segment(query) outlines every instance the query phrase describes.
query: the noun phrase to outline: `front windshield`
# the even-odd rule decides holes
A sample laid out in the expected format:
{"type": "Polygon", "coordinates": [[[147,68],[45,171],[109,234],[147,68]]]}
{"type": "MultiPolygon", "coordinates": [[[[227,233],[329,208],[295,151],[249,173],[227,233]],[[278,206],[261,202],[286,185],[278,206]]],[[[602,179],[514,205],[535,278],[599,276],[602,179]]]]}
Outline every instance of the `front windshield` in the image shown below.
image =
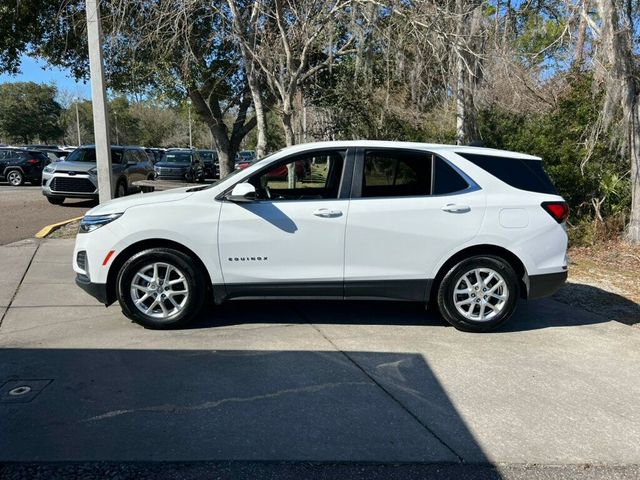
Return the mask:
{"type": "Polygon", "coordinates": [[[163,161],[173,163],[191,163],[191,154],[184,152],[167,152],[163,160],[163,161]]]}
{"type": "MultiPolygon", "coordinates": [[[[78,148],[69,154],[65,159],[65,161],[76,162],[81,162],[96,163],[96,150],[93,148],[78,148]]],[[[111,151],[112,163],[121,163],[122,153],[120,150],[116,150],[112,149],[111,151]]]]}
{"type": "MultiPolygon", "coordinates": [[[[214,158],[214,152],[206,151],[202,151],[198,153],[200,153],[200,156],[203,160],[208,161],[213,160],[214,158]]],[[[215,155],[215,158],[217,158],[217,155],[215,155]]]]}

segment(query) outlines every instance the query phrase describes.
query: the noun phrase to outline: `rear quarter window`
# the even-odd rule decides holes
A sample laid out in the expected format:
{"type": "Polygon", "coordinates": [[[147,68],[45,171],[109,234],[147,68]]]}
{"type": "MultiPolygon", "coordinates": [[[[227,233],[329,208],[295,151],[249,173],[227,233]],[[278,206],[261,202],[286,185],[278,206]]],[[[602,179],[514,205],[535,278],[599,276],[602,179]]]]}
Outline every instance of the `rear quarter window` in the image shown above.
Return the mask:
{"type": "Polygon", "coordinates": [[[460,156],[468,160],[502,181],[515,188],[532,192],[557,195],[558,193],[550,179],[543,168],[542,161],[538,160],[532,160],[495,156],[455,152],[460,156]]]}

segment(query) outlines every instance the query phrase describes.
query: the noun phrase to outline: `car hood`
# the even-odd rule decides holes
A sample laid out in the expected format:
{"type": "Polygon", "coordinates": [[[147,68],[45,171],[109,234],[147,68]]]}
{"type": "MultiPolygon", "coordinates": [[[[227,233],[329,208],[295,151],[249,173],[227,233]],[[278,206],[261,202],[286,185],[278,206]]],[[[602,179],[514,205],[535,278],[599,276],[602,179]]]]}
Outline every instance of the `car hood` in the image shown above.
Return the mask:
{"type": "Polygon", "coordinates": [[[159,192],[139,194],[114,199],[98,206],[90,210],[86,215],[102,215],[116,213],[122,213],[132,207],[152,204],[178,201],[186,198],[194,194],[188,191],[191,187],[185,187],[183,188],[177,188],[159,192]]]}
{"type": "Polygon", "coordinates": [[[91,169],[96,167],[96,163],[92,162],[81,162],[65,161],[61,161],[55,162],[54,166],[56,172],[67,172],[71,171],[76,172],[87,172],[91,169]]]}
{"type": "Polygon", "coordinates": [[[188,164],[176,162],[166,162],[160,161],[162,162],[158,162],[154,165],[157,167],[172,168],[177,168],[188,169],[190,165],[188,164]]]}

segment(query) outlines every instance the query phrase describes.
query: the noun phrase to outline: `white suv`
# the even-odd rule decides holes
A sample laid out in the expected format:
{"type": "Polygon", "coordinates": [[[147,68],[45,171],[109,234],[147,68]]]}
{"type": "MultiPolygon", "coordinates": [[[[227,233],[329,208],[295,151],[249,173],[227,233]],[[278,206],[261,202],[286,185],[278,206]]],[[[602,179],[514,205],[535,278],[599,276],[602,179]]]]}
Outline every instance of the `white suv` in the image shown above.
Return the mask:
{"type": "Polygon", "coordinates": [[[77,274],[77,284],[108,306],[118,300],[125,316],[149,328],[169,328],[184,325],[199,313],[207,297],[218,303],[228,300],[255,298],[315,298],[436,302],[443,317],[457,328],[469,331],[488,331],[504,323],[514,311],[518,298],[536,298],[552,294],[567,278],[565,219],[569,210],[543,170],[540,157],[483,148],[395,142],[353,141],[307,144],[284,149],[213,185],[179,189],[112,200],[89,211],[82,221],[74,252],[73,267],[77,274]]]}

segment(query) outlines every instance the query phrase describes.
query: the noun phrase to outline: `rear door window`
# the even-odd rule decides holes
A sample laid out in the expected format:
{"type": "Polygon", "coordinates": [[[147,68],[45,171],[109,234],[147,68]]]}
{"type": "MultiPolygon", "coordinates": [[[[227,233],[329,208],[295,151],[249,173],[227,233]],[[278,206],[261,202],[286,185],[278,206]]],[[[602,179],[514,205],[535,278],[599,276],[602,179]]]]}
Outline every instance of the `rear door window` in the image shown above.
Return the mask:
{"type": "Polygon", "coordinates": [[[461,153],[457,152],[457,154],[473,163],[512,187],[523,190],[540,193],[551,194],[556,194],[558,193],[550,179],[543,169],[542,161],[495,156],[465,153],[461,153]]]}
{"type": "Polygon", "coordinates": [[[365,150],[364,171],[362,189],[362,197],[388,197],[429,195],[431,186],[431,154],[426,152],[395,150],[365,150]]]}

